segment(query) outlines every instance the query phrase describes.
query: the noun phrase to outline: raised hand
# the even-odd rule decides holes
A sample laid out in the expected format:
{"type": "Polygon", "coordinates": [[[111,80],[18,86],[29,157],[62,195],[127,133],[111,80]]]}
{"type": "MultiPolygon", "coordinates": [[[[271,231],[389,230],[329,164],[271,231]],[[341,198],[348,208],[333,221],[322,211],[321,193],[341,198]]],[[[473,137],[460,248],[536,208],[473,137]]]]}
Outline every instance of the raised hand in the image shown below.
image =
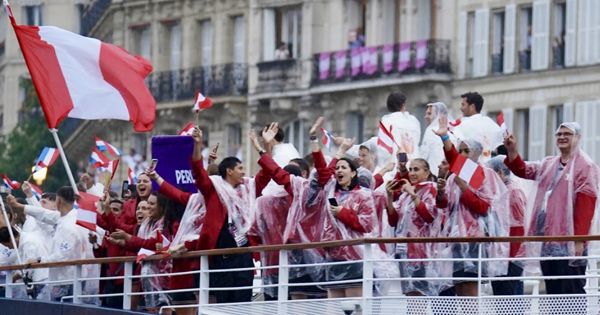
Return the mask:
{"type": "Polygon", "coordinates": [[[400,188],[400,182],[396,180],[391,180],[386,183],[386,192],[387,190],[388,194],[391,194],[396,191],[400,188]]]}
{"type": "Polygon", "coordinates": [[[192,137],[196,143],[201,144],[202,142],[203,137],[203,133],[201,129],[197,126],[195,126],[192,133],[192,137]]]}
{"type": "Polygon", "coordinates": [[[263,150],[263,149],[260,144],[256,135],[256,132],[252,129],[250,129],[248,133],[249,138],[251,142],[251,143],[257,152],[259,152],[263,150]]]}
{"type": "Polygon", "coordinates": [[[279,126],[277,122],[273,122],[269,125],[268,129],[267,127],[263,128],[262,133],[262,137],[266,144],[267,143],[272,143],[279,129],[279,126]]]}
{"type": "Polygon", "coordinates": [[[439,136],[444,136],[448,134],[448,117],[445,115],[441,115],[439,118],[439,128],[436,132],[436,130],[433,130],[434,133],[439,136]]]}
{"type": "Polygon", "coordinates": [[[219,147],[219,143],[217,143],[214,148],[210,151],[208,159],[208,164],[212,164],[217,158],[217,152],[219,147]]]}
{"type": "Polygon", "coordinates": [[[33,195],[29,182],[25,181],[24,181],[21,186],[21,188],[23,192],[27,198],[31,198],[33,195]]]}
{"type": "Polygon", "coordinates": [[[408,182],[407,182],[403,185],[402,189],[403,191],[412,197],[414,197],[416,196],[415,187],[408,182]]]}
{"type": "Polygon", "coordinates": [[[447,184],[446,179],[442,178],[438,178],[437,181],[437,191],[439,192],[443,192],[445,190],[446,184],[447,184]]]}
{"type": "Polygon", "coordinates": [[[312,136],[316,136],[322,125],[324,121],[324,117],[322,116],[320,116],[315,122],[312,126],[309,131],[309,134],[312,136]]]}
{"type": "Polygon", "coordinates": [[[504,139],[504,145],[508,153],[516,153],[517,151],[517,143],[516,139],[512,133],[509,133],[504,139]]]}

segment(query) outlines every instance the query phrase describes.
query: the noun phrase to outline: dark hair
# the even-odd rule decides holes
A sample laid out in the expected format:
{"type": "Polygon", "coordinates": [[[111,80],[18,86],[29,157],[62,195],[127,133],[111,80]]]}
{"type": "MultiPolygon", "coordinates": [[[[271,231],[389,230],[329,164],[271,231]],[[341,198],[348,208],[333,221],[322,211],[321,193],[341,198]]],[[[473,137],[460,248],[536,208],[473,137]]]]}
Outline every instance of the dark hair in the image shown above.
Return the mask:
{"type": "Polygon", "coordinates": [[[365,145],[360,145],[359,147],[359,151],[362,150],[366,150],[370,152],[371,152],[370,148],[365,145]]]}
{"type": "Polygon", "coordinates": [[[502,144],[496,148],[495,152],[492,152],[494,156],[501,155],[508,155],[508,153],[506,147],[505,148],[504,144],[502,144]]]}
{"type": "Polygon", "coordinates": [[[309,167],[310,168],[314,166],[314,159],[312,153],[308,153],[310,154],[305,155],[303,159],[308,163],[309,167]]]}
{"type": "Polygon", "coordinates": [[[307,175],[310,171],[310,166],[308,162],[305,159],[301,158],[296,158],[289,161],[297,164],[301,170],[302,171],[306,171],[307,175]]]}
{"type": "Polygon", "coordinates": [[[69,203],[74,203],[75,201],[75,195],[72,187],[68,186],[64,186],[60,188],[56,191],[56,196],[61,198],[65,201],[69,203]]]}
{"type": "Polygon", "coordinates": [[[110,199],[112,199],[119,198],[119,194],[113,191],[109,191],[109,195],[110,199]]]}
{"type": "Polygon", "coordinates": [[[468,92],[466,93],[461,95],[461,98],[465,98],[467,103],[468,104],[472,104],[475,106],[477,113],[480,113],[482,109],[484,102],[484,100],[482,96],[477,92],[468,92]]]}
{"type": "Polygon", "coordinates": [[[225,178],[227,174],[227,170],[230,169],[234,169],[237,165],[242,163],[238,158],[230,156],[225,158],[220,162],[218,167],[219,173],[219,175],[223,178],[225,178]]]}
{"type": "MultiPolygon", "coordinates": [[[[349,165],[350,169],[356,173],[354,177],[353,177],[349,186],[349,190],[353,190],[357,185],[359,185],[358,166],[355,161],[352,160],[346,157],[342,157],[344,158],[339,159],[336,164],[342,161],[346,161],[349,165]]],[[[343,188],[338,184],[340,183],[336,183],[336,190],[339,190],[343,188]]]]}
{"type": "MultiPolygon", "coordinates": [[[[279,128],[275,136],[274,135],[274,140],[278,142],[283,142],[285,138],[285,134],[282,128],[279,128]]],[[[264,127],[269,128],[270,124],[268,124],[264,127]]]]}
{"type": "Polygon", "coordinates": [[[155,195],[157,199],[157,206],[163,210],[163,218],[164,216],[163,225],[163,232],[169,232],[164,234],[167,236],[173,237],[174,232],[172,226],[173,228],[173,222],[180,220],[182,216],[177,212],[179,212],[175,202],[170,199],[164,195],[160,193],[152,192],[151,195],[155,195]]]}
{"type": "Polygon", "coordinates": [[[406,96],[403,94],[399,92],[392,92],[394,93],[389,94],[386,104],[389,112],[396,112],[401,110],[404,108],[406,100],[406,96]]]}
{"type": "Polygon", "coordinates": [[[429,181],[437,181],[437,179],[433,173],[431,172],[431,168],[427,160],[426,160],[422,158],[415,158],[411,160],[411,162],[415,162],[416,161],[420,162],[424,164],[426,169],[428,170],[430,174],[427,179],[429,181]]]}
{"type": "MultiPolygon", "coordinates": [[[[7,226],[4,226],[0,228],[0,243],[9,243],[12,241],[11,240],[8,228],[7,226]]],[[[19,235],[19,234],[17,230],[11,227],[13,235],[16,239],[19,235]]]]}
{"type": "Polygon", "coordinates": [[[296,176],[300,176],[302,175],[302,171],[300,167],[297,166],[292,164],[288,164],[282,169],[284,170],[290,174],[296,176]]]}
{"type": "Polygon", "coordinates": [[[44,193],[41,195],[41,199],[47,199],[51,201],[56,201],[56,194],[54,193],[44,193]]]}

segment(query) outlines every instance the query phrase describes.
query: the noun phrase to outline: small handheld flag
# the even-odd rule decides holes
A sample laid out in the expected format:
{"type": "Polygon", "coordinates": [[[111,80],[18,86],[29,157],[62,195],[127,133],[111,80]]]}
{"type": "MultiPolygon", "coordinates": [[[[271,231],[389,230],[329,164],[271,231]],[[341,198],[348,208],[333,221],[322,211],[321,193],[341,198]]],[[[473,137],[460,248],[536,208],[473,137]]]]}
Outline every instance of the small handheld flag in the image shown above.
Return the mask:
{"type": "Polygon", "coordinates": [[[459,154],[454,162],[451,166],[450,171],[460,178],[464,180],[474,189],[478,189],[482,184],[485,178],[485,175],[483,169],[480,165],[464,156],[459,154]]]}
{"type": "Polygon", "coordinates": [[[212,100],[209,98],[204,96],[202,93],[198,92],[197,96],[196,97],[196,101],[193,107],[194,112],[195,111],[200,111],[206,109],[211,108],[213,104],[212,100]]]}
{"type": "Polygon", "coordinates": [[[121,151],[117,148],[109,143],[97,137],[95,139],[96,148],[101,152],[106,153],[116,158],[121,156],[121,151]]]}
{"type": "Polygon", "coordinates": [[[321,128],[322,136],[322,143],[326,148],[330,149],[333,143],[333,137],[332,133],[327,130],[323,128],[321,128]]]}
{"type": "Polygon", "coordinates": [[[5,175],[2,175],[3,180],[3,184],[8,188],[12,190],[14,190],[19,189],[21,185],[20,184],[19,182],[15,181],[12,180],[5,175]]]}
{"type": "Polygon", "coordinates": [[[54,148],[44,147],[37,159],[36,159],[34,167],[34,172],[36,172],[40,170],[41,169],[49,167],[55,163],[59,156],[59,152],[58,150],[54,148]]]}
{"type": "Polygon", "coordinates": [[[110,162],[108,158],[101,152],[96,148],[93,148],[89,160],[90,165],[91,165],[96,168],[103,167],[107,167],[109,162],[110,162]]]}

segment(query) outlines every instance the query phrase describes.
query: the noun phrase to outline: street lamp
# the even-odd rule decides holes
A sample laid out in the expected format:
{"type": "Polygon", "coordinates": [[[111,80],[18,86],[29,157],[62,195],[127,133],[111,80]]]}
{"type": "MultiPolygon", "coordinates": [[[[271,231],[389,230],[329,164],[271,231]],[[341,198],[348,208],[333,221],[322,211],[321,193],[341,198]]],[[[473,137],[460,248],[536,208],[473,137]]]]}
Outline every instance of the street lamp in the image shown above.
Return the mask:
{"type": "MultiPolygon", "coordinates": [[[[43,182],[46,178],[48,169],[47,168],[43,168],[33,173],[32,177],[36,183],[38,185],[42,185],[43,182]]],[[[35,167],[32,167],[32,173],[35,169],[35,167]]]]}

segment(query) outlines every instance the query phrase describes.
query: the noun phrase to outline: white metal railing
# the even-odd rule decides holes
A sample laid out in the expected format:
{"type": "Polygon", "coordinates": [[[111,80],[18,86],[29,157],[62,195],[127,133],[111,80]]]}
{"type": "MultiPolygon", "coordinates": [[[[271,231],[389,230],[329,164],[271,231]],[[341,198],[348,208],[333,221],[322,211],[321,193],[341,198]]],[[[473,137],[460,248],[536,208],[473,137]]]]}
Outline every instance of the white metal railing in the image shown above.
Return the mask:
{"type": "MultiPolygon", "coordinates": [[[[599,270],[597,264],[600,255],[557,257],[522,257],[517,260],[524,261],[586,259],[589,264],[586,273],[580,276],[546,276],[535,274],[526,274],[516,277],[484,277],[482,271],[484,263],[506,260],[506,258],[484,258],[482,245],[478,247],[478,258],[441,258],[413,259],[375,258],[374,252],[379,244],[372,239],[352,246],[363,246],[363,259],[355,261],[362,263],[362,279],[324,282],[290,283],[289,272],[292,267],[323,267],[343,264],[347,262],[333,262],[306,264],[290,264],[288,259],[291,249],[280,249],[287,246],[267,246],[257,247],[255,251],[278,250],[279,265],[273,266],[264,266],[229,269],[209,269],[209,258],[211,251],[199,251],[200,269],[183,272],[176,272],[154,275],[133,275],[133,257],[124,263],[124,276],[86,278],[82,277],[82,262],[62,265],[74,265],[77,269],[72,279],[29,283],[40,285],[72,285],[72,295],[62,298],[80,304],[84,299],[123,296],[123,309],[128,310],[132,309],[132,297],[146,295],[148,292],[133,292],[133,280],[159,276],[163,277],[199,274],[199,282],[197,287],[185,289],[153,291],[152,294],[190,292],[197,294],[198,300],[197,304],[163,306],[162,309],[197,308],[199,314],[237,314],[242,313],[265,314],[345,314],[383,314],[395,314],[410,310],[410,314],[468,314],[472,312],[479,314],[580,314],[600,314],[599,270]],[[458,280],[477,281],[478,297],[413,296],[393,295],[385,296],[374,294],[373,285],[388,282],[415,280],[409,277],[376,278],[374,274],[374,264],[380,263],[419,262],[454,262],[455,261],[477,261],[479,272],[477,278],[459,278],[447,276],[417,278],[423,281],[453,281],[458,280]],[[343,284],[361,282],[363,297],[333,299],[288,300],[290,288],[296,286],[343,284]],[[210,274],[237,271],[255,271],[259,273],[269,269],[277,269],[277,284],[260,283],[244,287],[210,288],[209,281],[210,274]],[[266,288],[277,288],[277,300],[221,304],[209,304],[209,292],[243,289],[253,289],[256,293],[266,288]],[[572,279],[574,278],[586,279],[585,294],[552,295],[540,294],[540,286],[543,280],[572,279]],[[531,287],[531,293],[515,296],[495,296],[489,293],[488,282],[493,281],[509,281],[518,279],[531,287]],[[123,293],[103,294],[91,294],[83,292],[83,283],[87,281],[112,280],[123,279],[123,293]]],[[[23,283],[11,283],[12,276],[7,275],[7,283],[0,285],[5,288],[5,296],[9,298],[13,297],[15,288],[23,287],[23,283]]],[[[49,264],[2,267],[2,270],[9,269],[16,270],[42,267],[49,264]]],[[[302,244],[304,248],[319,247],[319,244],[302,244]]],[[[405,241],[404,239],[386,239],[381,242],[405,241]]],[[[253,248],[237,249],[237,252],[253,251],[253,248]]],[[[453,240],[445,238],[443,242],[449,243],[453,240]]],[[[465,239],[459,239],[459,243],[465,243],[465,239]]],[[[196,255],[190,252],[186,257],[196,255]]]]}

